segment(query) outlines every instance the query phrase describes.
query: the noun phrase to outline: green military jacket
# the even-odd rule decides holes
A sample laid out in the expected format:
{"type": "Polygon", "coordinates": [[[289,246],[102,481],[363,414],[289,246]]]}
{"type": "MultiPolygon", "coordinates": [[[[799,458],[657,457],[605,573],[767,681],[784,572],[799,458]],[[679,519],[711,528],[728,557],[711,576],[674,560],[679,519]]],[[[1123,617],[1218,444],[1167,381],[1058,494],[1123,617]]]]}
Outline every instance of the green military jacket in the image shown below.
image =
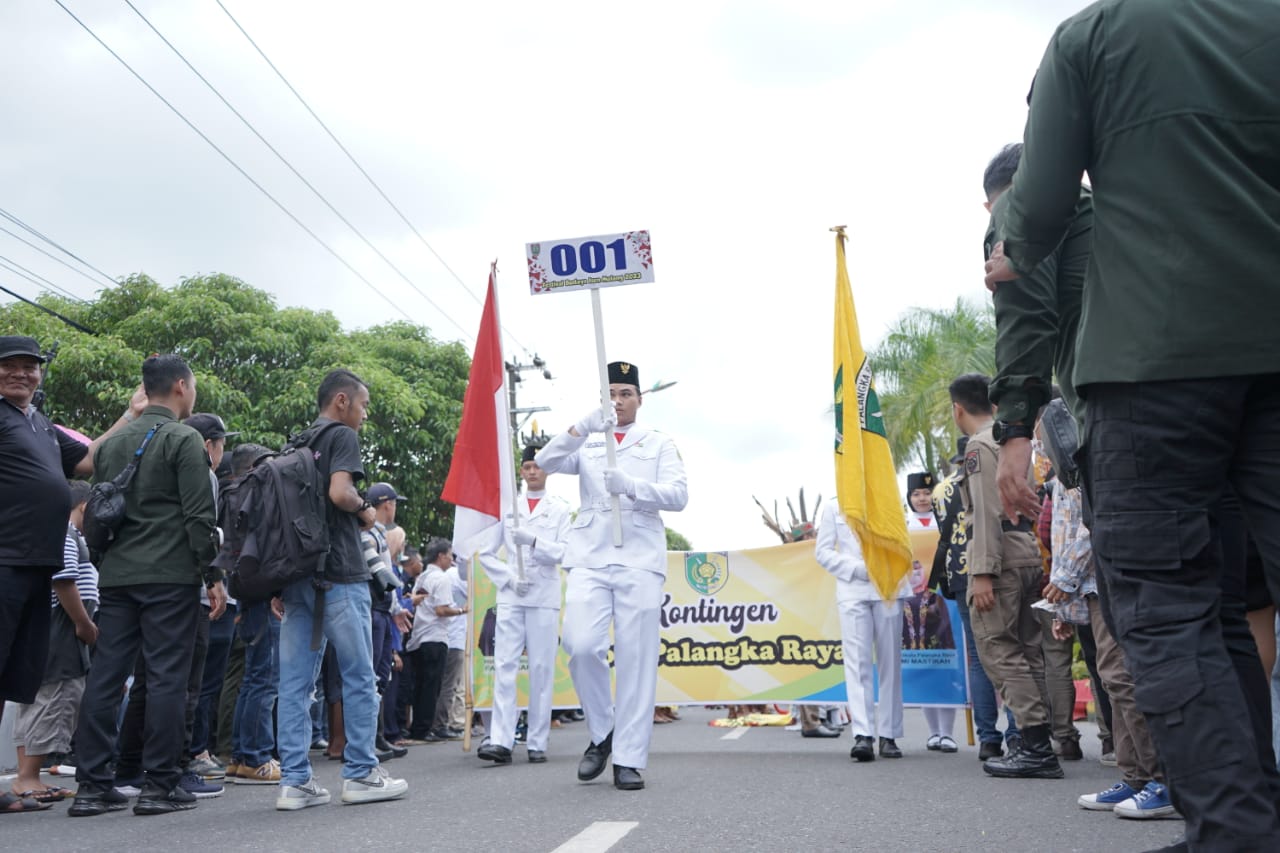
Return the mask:
{"type": "Polygon", "coordinates": [[[201,580],[201,568],[209,565],[215,555],[216,508],[209,459],[199,432],[176,421],[174,413],[165,407],[152,405],[135,421],[102,442],[95,455],[94,482],[110,480],[127,466],[149,429],[157,423],[164,424],[149,443],[126,494],[126,517],[100,566],[99,586],[105,588],[150,583],[198,584],[201,580]]]}
{"type": "MultiPolygon", "coordinates": [[[[1084,283],[1092,248],[1093,212],[1092,191],[1081,187],[1077,205],[1065,238],[1045,259],[1019,281],[1002,284],[993,295],[997,333],[996,346],[996,375],[990,387],[990,400],[999,407],[998,415],[1003,421],[1032,423],[1039,409],[1050,401],[1052,378],[1055,374],[1063,397],[1078,423],[1083,423],[1083,403],[1076,390],[1073,376],[1084,283]]],[[[995,244],[1003,238],[995,225],[1008,196],[1006,192],[996,200],[984,243],[985,256],[989,258],[995,244]]]]}
{"type": "Polygon", "coordinates": [[[1000,575],[1004,570],[1042,566],[1041,554],[1030,522],[1012,523],[1003,512],[996,481],[999,448],[992,435],[992,423],[969,437],[960,484],[960,490],[964,505],[967,534],[967,565],[970,578],[977,575],[1000,575]]]}
{"type": "Polygon", "coordinates": [[[1092,256],[1086,279],[1073,383],[1087,395],[1088,384],[1273,373],[1280,370],[1280,87],[1280,3],[1268,0],[1102,0],[1061,24],[1049,44],[1034,82],[1021,160],[999,222],[1008,258],[1019,275],[1027,276],[1058,246],[1076,214],[1082,173],[1087,171],[1095,194],[1092,256]]]}

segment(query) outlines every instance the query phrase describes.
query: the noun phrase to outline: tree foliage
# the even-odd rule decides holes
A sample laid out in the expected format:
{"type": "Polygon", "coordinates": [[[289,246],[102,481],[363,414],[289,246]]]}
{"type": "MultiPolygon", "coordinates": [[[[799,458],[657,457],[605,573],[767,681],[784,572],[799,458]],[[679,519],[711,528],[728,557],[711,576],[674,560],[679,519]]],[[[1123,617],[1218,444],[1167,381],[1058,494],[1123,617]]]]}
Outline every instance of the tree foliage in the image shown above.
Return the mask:
{"type": "Polygon", "coordinates": [[[668,551],[689,551],[693,550],[691,543],[681,534],[667,526],[666,531],[666,543],[668,551]]]}
{"type": "Polygon", "coordinates": [[[993,376],[995,369],[995,326],[993,308],[958,299],[952,309],[912,308],[900,317],[883,341],[869,356],[876,380],[890,446],[899,468],[917,468],[944,473],[949,472],[958,432],[952,418],[949,385],[958,375],[975,372],[993,376]]]}
{"type": "Polygon", "coordinates": [[[133,275],[86,304],[44,295],[39,302],[96,331],[98,335],[85,334],[28,305],[0,306],[0,334],[30,334],[46,347],[57,341],[61,345],[47,377],[45,411],[56,421],[93,436],[102,432],[119,416],[140,379],[141,361],[152,353],[176,352],[189,362],[197,379],[197,410],[218,413],[239,436],[228,443],[250,441],[274,448],[316,418],[316,391],[323,375],[337,366],[352,369],[370,385],[370,416],[361,433],[367,484],[386,479],[407,499],[397,518],[413,542],[452,532],[453,507],[439,500],[458,426],[471,359],[460,344],[435,341],[425,327],[399,322],[346,333],[332,313],[299,308],[279,308],[270,295],[226,274],[186,278],[175,288],[164,288],[145,275],[133,275]]]}

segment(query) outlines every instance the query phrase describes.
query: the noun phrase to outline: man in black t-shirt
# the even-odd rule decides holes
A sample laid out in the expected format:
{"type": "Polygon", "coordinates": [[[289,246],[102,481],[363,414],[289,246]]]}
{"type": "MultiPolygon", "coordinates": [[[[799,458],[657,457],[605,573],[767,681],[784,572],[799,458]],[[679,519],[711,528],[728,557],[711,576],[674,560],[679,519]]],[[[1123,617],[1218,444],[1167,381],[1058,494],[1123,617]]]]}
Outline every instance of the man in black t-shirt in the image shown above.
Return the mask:
{"type": "Polygon", "coordinates": [[[306,445],[313,453],[320,473],[328,484],[327,517],[331,543],[325,570],[326,589],[320,593],[308,577],[285,588],[279,600],[282,606],[278,711],[278,746],[281,762],[281,783],[276,805],[279,810],[296,810],[329,802],[331,796],[313,777],[308,752],[311,740],[310,708],[317,666],[323,649],[312,649],[312,634],[317,620],[326,641],[332,645],[342,681],[343,720],[345,733],[342,801],[347,804],[400,798],[407,790],[407,782],[390,777],[379,764],[374,747],[380,711],[373,664],[370,574],[363,555],[359,532],[373,526],[376,512],[355,486],[364,476],[357,432],[366,419],[370,393],[364,382],[348,370],[333,370],[322,380],[317,399],[320,416],[308,431],[312,436],[306,445]]]}
{"type": "MultiPolygon", "coordinates": [[[[49,640],[51,577],[62,565],[67,520],[71,507],[69,477],[90,475],[93,470],[93,453],[101,438],[88,447],[57,428],[32,403],[41,382],[41,365],[47,361],[34,338],[23,336],[0,336],[0,520],[0,646],[0,701],[33,702],[43,679],[49,640]]],[[[109,430],[108,435],[135,418],[147,401],[139,391],[126,414],[109,430]]]]}

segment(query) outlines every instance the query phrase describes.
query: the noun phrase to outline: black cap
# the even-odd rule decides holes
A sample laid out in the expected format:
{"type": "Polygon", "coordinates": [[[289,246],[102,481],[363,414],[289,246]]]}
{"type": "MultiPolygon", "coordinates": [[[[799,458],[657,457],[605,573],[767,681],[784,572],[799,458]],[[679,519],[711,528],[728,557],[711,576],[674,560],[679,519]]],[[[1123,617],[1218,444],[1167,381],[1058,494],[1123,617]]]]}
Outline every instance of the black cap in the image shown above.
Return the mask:
{"type": "Polygon", "coordinates": [[[183,423],[197,430],[205,440],[212,440],[239,435],[239,431],[229,433],[224,422],[218,415],[207,413],[196,413],[185,419],[183,423]]]}
{"type": "Polygon", "coordinates": [[[384,482],[380,482],[371,486],[366,493],[366,498],[370,504],[375,506],[388,500],[401,501],[407,501],[405,497],[398,495],[394,488],[391,484],[384,482]]]}
{"type": "Polygon", "coordinates": [[[37,342],[34,338],[26,336],[0,336],[0,360],[23,356],[34,358],[41,363],[47,362],[46,358],[40,350],[37,342]]]}
{"type": "Polygon", "coordinates": [[[948,461],[952,464],[959,464],[964,461],[965,453],[969,437],[963,435],[958,438],[956,443],[957,449],[957,453],[948,461]]]}
{"type": "Polygon", "coordinates": [[[607,364],[609,384],[629,384],[639,388],[638,368],[632,363],[619,361],[607,364]]]}
{"type": "Polygon", "coordinates": [[[910,493],[918,489],[928,489],[932,490],[936,484],[936,478],[932,472],[918,472],[907,475],[907,492],[910,493]]]}

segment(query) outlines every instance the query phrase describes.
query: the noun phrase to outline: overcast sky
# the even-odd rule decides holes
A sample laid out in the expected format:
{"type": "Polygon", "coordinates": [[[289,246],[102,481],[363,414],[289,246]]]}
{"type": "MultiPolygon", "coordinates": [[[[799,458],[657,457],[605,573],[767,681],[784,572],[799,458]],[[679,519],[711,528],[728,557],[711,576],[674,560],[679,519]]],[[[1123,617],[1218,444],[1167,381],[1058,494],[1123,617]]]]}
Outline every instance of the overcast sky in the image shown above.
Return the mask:
{"type": "MultiPolygon", "coordinates": [[[[608,357],[636,362],[644,384],[675,379],[677,386],[647,398],[639,419],[675,437],[688,467],[690,503],[668,522],[702,550],[725,550],[773,544],[752,501],[832,493],[831,362],[835,224],[848,224],[850,271],[864,343],[872,347],[905,309],[986,297],[981,285],[982,169],[999,146],[1021,138],[1028,86],[1055,25],[1084,5],[1080,0],[867,0],[860,2],[443,3],[222,0],[232,13],[463,281],[456,280],[371,189],[212,0],[133,0],[134,4],[259,131],[440,308],[433,307],[378,258],[261,145],[122,0],[62,1],[240,165],[404,311],[443,339],[473,344],[489,262],[496,257],[508,358],[546,358],[554,381],[527,374],[518,402],[553,409],[538,425],[553,433],[573,422],[598,399],[588,293],[530,294],[524,271],[525,242],[650,229],[657,282],[603,291],[608,357]]],[[[350,328],[403,317],[315,243],[163,105],[52,0],[8,0],[0,5],[0,205],[114,277],[142,271],[166,285],[198,273],[227,272],[276,295],[279,304],[331,310],[350,328]]],[[[95,286],[0,232],[0,254],[87,298],[95,286]]],[[[36,288],[1,270],[0,283],[29,296],[36,288]]],[[[577,484],[552,478],[552,488],[574,498],[577,484]]]]}

